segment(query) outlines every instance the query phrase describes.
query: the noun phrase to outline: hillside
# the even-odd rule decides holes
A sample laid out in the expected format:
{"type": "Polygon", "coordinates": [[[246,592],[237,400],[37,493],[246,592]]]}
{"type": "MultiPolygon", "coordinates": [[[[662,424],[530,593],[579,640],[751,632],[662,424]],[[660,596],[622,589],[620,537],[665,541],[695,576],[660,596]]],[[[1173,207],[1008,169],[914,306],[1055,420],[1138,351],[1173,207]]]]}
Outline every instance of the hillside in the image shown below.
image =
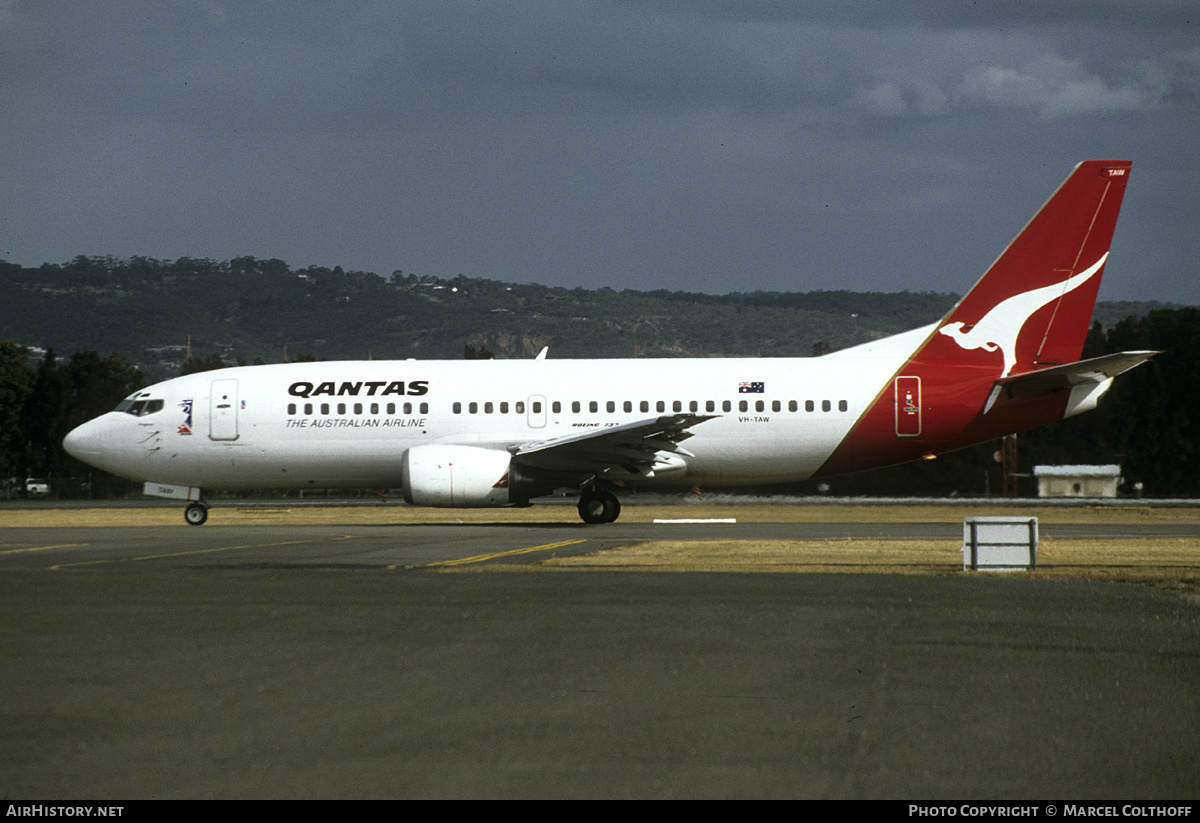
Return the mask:
{"type": "MultiPolygon", "coordinates": [[[[531,357],[548,345],[554,358],[800,356],[842,348],[935,321],[958,299],[952,294],[823,292],[710,295],[680,292],[591,290],[512,284],[460,276],[450,280],[393,273],[391,277],[317,267],[293,269],[283,261],[245,257],[223,262],[188,258],[168,262],[139,257],[126,260],[79,256],[67,264],[25,268],[0,261],[0,340],[66,353],[81,349],[120,353],[154,380],[178,374],[189,345],[196,359],[218,355],[227,362],[279,362],[305,355],[323,359],[462,358],[465,345],[484,346],[501,358],[531,357]]],[[[1096,317],[1109,328],[1124,316],[1142,316],[1158,304],[1100,304],[1096,317]]]]}

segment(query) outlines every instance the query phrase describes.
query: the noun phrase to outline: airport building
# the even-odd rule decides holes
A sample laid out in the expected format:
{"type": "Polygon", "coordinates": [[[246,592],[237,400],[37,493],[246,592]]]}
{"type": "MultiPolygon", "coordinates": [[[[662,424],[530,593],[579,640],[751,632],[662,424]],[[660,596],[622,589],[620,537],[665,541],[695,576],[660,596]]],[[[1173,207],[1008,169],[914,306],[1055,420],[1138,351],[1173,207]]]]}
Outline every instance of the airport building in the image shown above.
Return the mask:
{"type": "Polygon", "coordinates": [[[1038,496],[1045,498],[1053,497],[1084,498],[1115,498],[1120,481],[1120,465],[1062,465],[1060,466],[1035,466],[1033,471],[1038,483],[1038,496]]]}

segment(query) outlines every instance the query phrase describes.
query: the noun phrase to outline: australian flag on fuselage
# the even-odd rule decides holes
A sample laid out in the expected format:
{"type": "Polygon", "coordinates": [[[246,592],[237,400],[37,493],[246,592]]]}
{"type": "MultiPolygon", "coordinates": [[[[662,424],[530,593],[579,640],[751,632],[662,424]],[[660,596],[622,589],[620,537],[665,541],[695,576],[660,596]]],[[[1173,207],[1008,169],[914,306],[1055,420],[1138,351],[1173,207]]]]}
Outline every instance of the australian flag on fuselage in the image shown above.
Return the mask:
{"type": "Polygon", "coordinates": [[[739,385],[739,393],[765,393],[765,382],[741,382],[739,385]]]}

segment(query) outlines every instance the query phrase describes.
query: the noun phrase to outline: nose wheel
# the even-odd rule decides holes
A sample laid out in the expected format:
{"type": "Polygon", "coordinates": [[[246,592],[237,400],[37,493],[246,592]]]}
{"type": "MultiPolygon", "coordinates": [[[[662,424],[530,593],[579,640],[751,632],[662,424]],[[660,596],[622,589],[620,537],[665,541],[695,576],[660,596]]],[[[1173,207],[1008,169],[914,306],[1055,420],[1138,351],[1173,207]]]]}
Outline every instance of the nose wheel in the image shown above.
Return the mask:
{"type": "Polygon", "coordinates": [[[602,490],[593,490],[582,493],[578,508],[581,519],[587,524],[599,524],[615,522],[620,513],[620,503],[616,496],[610,492],[602,490]]]}
{"type": "Polygon", "coordinates": [[[198,502],[194,502],[186,507],[184,515],[187,523],[196,526],[202,525],[206,522],[208,515],[208,508],[204,503],[198,502]]]}

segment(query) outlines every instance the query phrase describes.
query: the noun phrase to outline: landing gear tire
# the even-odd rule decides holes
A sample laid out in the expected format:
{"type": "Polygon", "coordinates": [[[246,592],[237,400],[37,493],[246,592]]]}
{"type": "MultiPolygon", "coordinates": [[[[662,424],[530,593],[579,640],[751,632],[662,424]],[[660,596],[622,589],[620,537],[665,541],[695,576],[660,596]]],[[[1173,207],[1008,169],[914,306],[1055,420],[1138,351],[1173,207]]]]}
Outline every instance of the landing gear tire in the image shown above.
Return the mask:
{"type": "Polygon", "coordinates": [[[604,491],[590,491],[583,494],[578,505],[578,509],[581,519],[587,524],[599,524],[615,522],[620,513],[620,503],[616,496],[610,492],[604,491]]]}
{"type": "Polygon", "coordinates": [[[185,512],[185,519],[188,524],[196,526],[202,525],[206,522],[208,515],[208,507],[202,503],[194,502],[186,507],[185,512]]]}

